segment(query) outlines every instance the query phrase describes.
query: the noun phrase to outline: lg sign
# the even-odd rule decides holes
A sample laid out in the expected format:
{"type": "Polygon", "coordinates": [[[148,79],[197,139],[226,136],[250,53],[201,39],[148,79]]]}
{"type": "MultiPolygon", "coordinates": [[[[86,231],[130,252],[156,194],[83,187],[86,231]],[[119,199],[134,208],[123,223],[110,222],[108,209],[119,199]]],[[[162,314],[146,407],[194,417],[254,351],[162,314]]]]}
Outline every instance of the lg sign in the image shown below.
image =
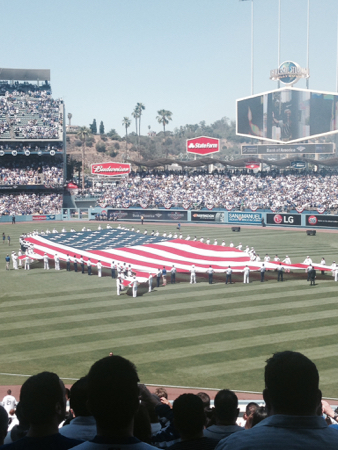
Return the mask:
{"type": "Polygon", "coordinates": [[[267,214],[267,223],[270,224],[277,225],[281,225],[296,226],[301,225],[301,215],[281,214],[267,214]]]}
{"type": "Polygon", "coordinates": [[[186,143],[187,152],[190,153],[202,155],[205,155],[221,151],[220,150],[220,143],[219,139],[202,136],[203,137],[199,137],[187,140],[186,143]]]}

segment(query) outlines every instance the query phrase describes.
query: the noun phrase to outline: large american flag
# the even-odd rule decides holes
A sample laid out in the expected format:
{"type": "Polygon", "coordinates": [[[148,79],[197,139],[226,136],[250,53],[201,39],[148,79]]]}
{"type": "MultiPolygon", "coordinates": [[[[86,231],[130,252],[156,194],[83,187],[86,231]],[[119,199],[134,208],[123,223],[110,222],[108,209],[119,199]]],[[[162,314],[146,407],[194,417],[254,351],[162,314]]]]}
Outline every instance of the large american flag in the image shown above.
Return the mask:
{"type": "MultiPolygon", "coordinates": [[[[236,248],[217,245],[211,245],[200,242],[180,239],[168,239],[167,237],[146,235],[124,229],[104,229],[106,230],[71,232],[64,232],[52,234],[26,237],[24,241],[30,250],[31,259],[42,259],[45,252],[51,260],[57,253],[61,261],[65,261],[68,253],[72,259],[82,257],[86,263],[89,257],[93,266],[100,260],[103,267],[110,267],[113,260],[117,266],[125,264],[131,267],[139,282],[146,282],[150,274],[155,275],[158,269],[165,267],[168,271],[174,264],[178,273],[189,273],[193,264],[197,273],[206,273],[211,265],[215,273],[224,273],[230,264],[233,272],[242,272],[247,265],[251,271],[260,271],[263,262],[252,261],[247,253],[236,248]]],[[[282,264],[287,269],[305,269],[309,266],[305,264],[282,264]]],[[[266,269],[275,270],[280,262],[264,262],[266,269]]],[[[313,266],[319,270],[330,270],[329,267],[318,264],[313,266]]],[[[130,280],[126,279],[126,285],[130,280]]]]}

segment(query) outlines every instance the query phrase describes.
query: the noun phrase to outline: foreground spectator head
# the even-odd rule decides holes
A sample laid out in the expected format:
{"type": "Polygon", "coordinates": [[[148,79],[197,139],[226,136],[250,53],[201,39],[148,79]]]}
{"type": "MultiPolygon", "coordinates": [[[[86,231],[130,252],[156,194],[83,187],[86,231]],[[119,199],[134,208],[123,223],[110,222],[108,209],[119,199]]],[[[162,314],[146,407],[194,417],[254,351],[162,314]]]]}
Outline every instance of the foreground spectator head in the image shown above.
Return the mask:
{"type": "Polygon", "coordinates": [[[23,415],[30,425],[45,425],[56,421],[59,423],[64,419],[65,415],[66,402],[65,395],[65,389],[63,383],[55,373],[47,372],[43,372],[29,378],[21,387],[20,398],[20,403],[23,415]]]}
{"type": "Polygon", "coordinates": [[[319,375],[315,364],[301,353],[288,351],[276,353],[267,361],[265,369],[265,388],[263,395],[267,408],[269,414],[304,415],[314,415],[321,401],[321,392],[318,387],[319,385],[319,375]]]}
{"type": "Polygon", "coordinates": [[[73,411],[76,417],[79,416],[89,416],[91,415],[88,409],[88,382],[87,377],[83,377],[72,385],[70,392],[70,407],[73,411]]]}
{"type": "Polygon", "coordinates": [[[210,409],[210,397],[207,393],[203,392],[200,392],[196,394],[202,400],[204,408],[210,409]]]}
{"type": "Polygon", "coordinates": [[[104,358],[96,362],[91,368],[88,375],[88,400],[89,408],[97,423],[98,432],[102,434],[114,434],[123,435],[125,430],[133,426],[133,419],[139,407],[138,390],[138,382],[139,380],[136,368],[130,361],[122,357],[113,355],[104,358]]]}
{"type": "Polygon", "coordinates": [[[216,421],[216,423],[228,425],[235,424],[239,413],[238,403],[238,399],[235,393],[228,389],[225,389],[218,392],[215,397],[214,402],[216,421]]]}
{"type": "Polygon", "coordinates": [[[6,437],[8,425],[8,415],[5,409],[0,405],[0,445],[3,445],[5,437],[6,437]]]}
{"type": "Polygon", "coordinates": [[[181,435],[181,440],[187,440],[203,436],[203,430],[205,423],[205,418],[203,402],[197,395],[187,393],[180,396],[174,401],[173,405],[174,423],[181,435]]]}
{"type": "Polygon", "coordinates": [[[161,399],[162,397],[166,399],[168,399],[168,394],[165,388],[160,387],[155,390],[155,394],[161,399]]]}

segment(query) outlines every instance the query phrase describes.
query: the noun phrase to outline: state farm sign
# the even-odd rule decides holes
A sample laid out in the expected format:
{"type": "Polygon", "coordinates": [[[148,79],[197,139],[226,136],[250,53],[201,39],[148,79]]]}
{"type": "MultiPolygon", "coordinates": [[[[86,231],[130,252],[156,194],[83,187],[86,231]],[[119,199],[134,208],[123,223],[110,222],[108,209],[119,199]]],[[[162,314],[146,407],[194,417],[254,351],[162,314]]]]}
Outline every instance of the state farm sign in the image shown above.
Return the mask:
{"type": "Polygon", "coordinates": [[[187,139],[186,144],[186,148],[188,153],[192,153],[201,155],[205,155],[221,151],[220,150],[220,143],[219,139],[202,136],[197,138],[187,139]]]}
{"type": "Polygon", "coordinates": [[[104,163],[92,164],[91,167],[91,174],[103,176],[113,176],[124,175],[130,173],[131,169],[131,168],[130,164],[124,163],[116,163],[113,162],[109,163],[104,163]]]}

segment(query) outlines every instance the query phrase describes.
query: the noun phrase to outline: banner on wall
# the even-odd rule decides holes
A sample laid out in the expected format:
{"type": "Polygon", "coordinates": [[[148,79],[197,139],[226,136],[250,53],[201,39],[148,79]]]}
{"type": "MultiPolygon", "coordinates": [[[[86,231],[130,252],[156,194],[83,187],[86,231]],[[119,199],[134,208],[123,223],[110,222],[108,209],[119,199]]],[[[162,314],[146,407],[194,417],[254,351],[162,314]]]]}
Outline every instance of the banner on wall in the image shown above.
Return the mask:
{"type": "Polygon", "coordinates": [[[262,215],[263,214],[254,212],[250,213],[233,212],[229,212],[228,215],[228,222],[231,223],[241,223],[256,224],[260,224],[262,220],[262,215]]]}
{"type": "Polygon", "coordinates": [[[267,214],[267,224],[279,225],[296,226],[300,226],[301,224],[301,215],[293,214],[281,214],[277,213],[279,214],[267,214]]]}
{"type": "Polygon", "coordinates": [[[338,216],[324,215],[306,215],[306,224],[307,226],[326,227],[338,227],[338,216]]]}
{"type": "Polygon", "coordinates": [[[109,219],[117,218],[119,220],[136,220],[140,221],[142,216],[144,217],[144,221],[169,221],[178,222],[187,220],[187,211],[179,211],[157,210],[153,210],[149,211],[143,210],[134,210],[108,209],[107,214],[109,219]]]}

